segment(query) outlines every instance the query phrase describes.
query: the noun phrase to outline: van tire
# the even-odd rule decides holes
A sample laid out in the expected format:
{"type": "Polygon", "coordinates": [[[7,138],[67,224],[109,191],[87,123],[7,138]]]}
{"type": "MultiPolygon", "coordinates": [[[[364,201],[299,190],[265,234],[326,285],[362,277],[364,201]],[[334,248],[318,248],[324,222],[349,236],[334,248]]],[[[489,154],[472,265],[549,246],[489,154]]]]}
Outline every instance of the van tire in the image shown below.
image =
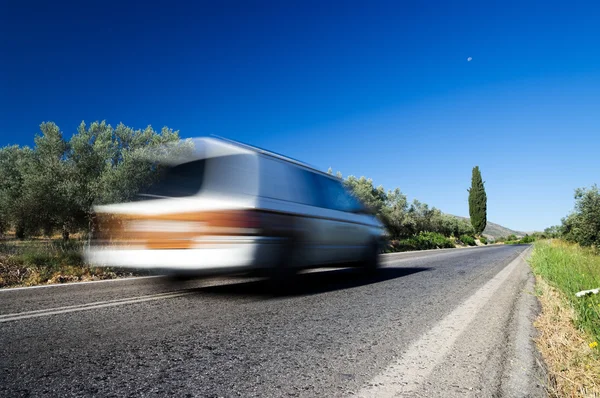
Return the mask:
{"type": "Polygon", "coordinates": [[[368,246],[366,255],[363,261],[361,269],[363,273],[367,275],[372,276],[376,274],[380,266],[380,260],[379,255],[380,249],[380,245],[376,240],[368,246]]]}
{"type": "Polygon", "coordinates": [[[297,254],[297,247],[296,240],[292,238],[288,238],[282,246],[282,249],[279,258],[269,272],[269,284],[272,292],[279,295],[288,292],[293,280],[297,273],[297,269],[295,266],[295,257],[297,254]]]}

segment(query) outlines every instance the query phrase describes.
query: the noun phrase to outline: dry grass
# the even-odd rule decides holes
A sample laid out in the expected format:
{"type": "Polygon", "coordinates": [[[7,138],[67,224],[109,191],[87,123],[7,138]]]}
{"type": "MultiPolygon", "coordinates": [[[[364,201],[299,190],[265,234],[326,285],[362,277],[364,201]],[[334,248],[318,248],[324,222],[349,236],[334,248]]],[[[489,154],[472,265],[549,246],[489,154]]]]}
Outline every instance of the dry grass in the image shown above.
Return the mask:
{"type": "Polygon", "coordinates": [[[535,325],[540,334],[536,341],[538,347],[547,364],[550,378],[554,385],[549,387],[551,395],[557,397],[600,397],[600,355],[597,349],[589,347],[590,339],[573,325],[577,315],[570,303],[562,293],[548,284],[540,276],[536,276],[537,282],[536,288],[542,308],[542,312],[536,320],[535,325]]]}
{"type": "Polygon", "coordinates": [[[142,272],[136,272],[115,268],[100,268],[85,264],[81,255],[84,242],[73,240],[66,243],[61,240],[54,240],[45,239],[28,241],[6,240],[0,241],[0,288],[9,287],[34,286],[34,285],[86,281],[109,279],[147,274],[142,272]]]}

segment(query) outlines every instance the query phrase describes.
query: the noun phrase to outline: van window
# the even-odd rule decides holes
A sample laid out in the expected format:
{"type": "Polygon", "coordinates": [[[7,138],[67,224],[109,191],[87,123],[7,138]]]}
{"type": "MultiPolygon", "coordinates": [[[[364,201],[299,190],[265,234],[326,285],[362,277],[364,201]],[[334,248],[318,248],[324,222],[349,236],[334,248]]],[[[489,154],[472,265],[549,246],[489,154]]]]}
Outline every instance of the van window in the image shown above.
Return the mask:
{"type": "Polygon", "coordinates": [[[295,201],[311,206],[324,207],[323,199],[314,173],[308,171],[297,167],[291,167],[290,171],[293,176],[292,181],[295,181],[291,187],[292,195],[298,199],[295,201]]]}
{"type": "Polygon", "coordinates": [[[324,176],[316,176],[321,187],[324,203],[325,201],[325,207],[336,210],[348,212],[351,212],[363,209],[364,207],[360,202],[347,191],[341,182],[324,176]]]}
{"type": "Polygon", "coordinates": [[[266,158],[261,158],[261,170],[260,174],[261,178],[261,196],[285,201],[303,204],[311,206],[322,206],[320,190],[316,183],[313,173],[303,169],[277,160],[266,158]]]}
{"type": "Polygon", "coordinates": [[[203,192],[228,195],[233,194],[239,194],[256,195],[258,186],[258,173],[257,156],[246,154],[236,154],[206,158],[205,174],[203,186],[203,192]]]}
{"type": "Polygon", "coordinates": [[[191,196],[197,194],[201,188],[203,179],[205,164],[205,160],[203,159],[168,167],[163,166],[163,169],[158,180],[143,193],[147,195],[165,197],[182,197],[191,196]]]}
{"type": "Polygon", "coordinates": [[[230,195],[231,194],[256,194],[256,182],[258,178],[255,163],[255,157],[244,155],[227,155],[197,160],[180,164],[175,166],[161,166],[160,178],[148,189],[140,195],[143,199],[155,197],[167,197],[171,198],[193,196],[201,191],[209,193],[230,195]]]}

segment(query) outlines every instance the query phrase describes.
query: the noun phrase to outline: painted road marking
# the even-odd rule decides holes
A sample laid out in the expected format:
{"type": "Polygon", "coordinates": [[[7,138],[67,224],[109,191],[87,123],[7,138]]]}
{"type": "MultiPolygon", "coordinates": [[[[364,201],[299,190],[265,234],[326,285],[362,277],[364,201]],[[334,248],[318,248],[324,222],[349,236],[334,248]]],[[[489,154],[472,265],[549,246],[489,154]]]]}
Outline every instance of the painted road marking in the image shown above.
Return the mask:
{"type": "Polygon", "coordinates": [[[60,283],[41,285],[21,287],[7,288],[1,288],[0,293],[5,293],[13,291],[27,290],[44,288],[61,287],[78,286],[90,284],[94,284],[114,282],[120,282],[135,281],[154,278],[163,278],[163,275],[153,275],[151,276],[138,276],[132,277],[111,279],[91,281],[60,283]]]}
{"type": "Polygon", "coordinates": [[[0,323],[54,315],[81,311],[118,306],[123,305],[140,303],[150,301],[180,297],[192,294],[194,291],[185,290],[177,291],[150,295],[126,298],[75,305],[23,312],[10,314],[0,315],[0,323]]]}

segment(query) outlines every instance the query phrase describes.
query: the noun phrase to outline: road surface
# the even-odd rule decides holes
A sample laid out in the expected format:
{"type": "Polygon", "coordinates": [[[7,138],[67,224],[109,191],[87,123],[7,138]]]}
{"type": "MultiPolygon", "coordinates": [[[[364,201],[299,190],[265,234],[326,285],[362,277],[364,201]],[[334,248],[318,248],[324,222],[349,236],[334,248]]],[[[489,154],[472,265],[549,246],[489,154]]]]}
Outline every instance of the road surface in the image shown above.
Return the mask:
{"type": "Polygon", "coordinates": [[[173,284],[162,278],[152,278],[19,289],[0,290],[0,396],[136,396],[220,397],[447,396],[544,396],[544,376],[531,341],[534,332],[531,323],[536,311],[531,274],[523,259],[529,246],[498,245],[480,248],[404,253],[383,256],[384,267],[376,278],[366,279],[350,269],[323,270],[300,275],[295,288],[283,297],[270,296],[264,280],[228,277],[173,284]]]}

